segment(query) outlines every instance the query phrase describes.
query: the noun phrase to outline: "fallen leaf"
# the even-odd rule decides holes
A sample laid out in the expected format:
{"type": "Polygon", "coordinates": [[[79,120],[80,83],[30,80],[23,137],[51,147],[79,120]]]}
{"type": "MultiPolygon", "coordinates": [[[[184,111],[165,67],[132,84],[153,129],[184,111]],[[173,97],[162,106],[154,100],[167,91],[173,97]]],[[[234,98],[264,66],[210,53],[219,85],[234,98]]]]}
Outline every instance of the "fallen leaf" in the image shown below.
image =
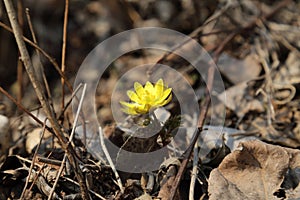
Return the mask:
{"type": "Polygon", "coordinates": [[[234,111],[237,115],[237,116],[242,117],[247,113],[250,111],[253,111],[264,112],[264,108],[261,102],[253,96],[249,94],[247,82],[243,82],[229,88],[218,96],[219,100],[223,102],[225,106],[234,111]]]}
{"type": "Polygon", "coordinates": [[[208,190],[209,192],[210,200],[221,199],[225,200],[240,199],[246,200],[259,199],[281,199],[289,194],[289,196],[299,198],[299,181],[298,176],[291,177],[288,172],[293,169],[296,174],[300,166],[300,151],[269,144],[259,141],[248,141],[240,144],[240,150],[236,150],[227,156],[222,162],[217,169],[215,169],[210,173],[208,190]],[[289,181],[294,183],[294,187],[285,187],[284,183],[289,181]]]}
{"type": "Polygon", "coordinates": [[[218,67],[222,74],[229,80],[233,83],[235,84],[253,79],[258,77],[261,71],[261,67],[259,63],[255,60],[253,55],[249,55],[243,59],[237,59],[228,55],[224,53],[220,56],[220,58],[218,63],[218,67]]]}

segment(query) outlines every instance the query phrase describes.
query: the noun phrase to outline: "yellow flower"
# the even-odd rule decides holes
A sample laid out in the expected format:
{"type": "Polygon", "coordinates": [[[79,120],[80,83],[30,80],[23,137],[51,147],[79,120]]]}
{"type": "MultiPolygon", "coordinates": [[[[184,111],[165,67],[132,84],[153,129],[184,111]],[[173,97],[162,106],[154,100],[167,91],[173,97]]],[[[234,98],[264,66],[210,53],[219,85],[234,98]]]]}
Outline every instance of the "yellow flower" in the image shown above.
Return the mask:
{"type": "Polygon", "coordinates": [[[144,114],[148,113],[150,109],[164,106],[165,105],[171,101],[172,97],[172,88],[167,88],[164,84],[163,80],[159,79],[153,87],[153,84],[148,81],[146,83],[144,87],[139,83],[135,81],[134,86],[135,92],[131,90],[128,90],[127,93],[128,96],[132,102],[128,102],[120,101],[120,104],[124,107],[122,111],[128,114],[135,115],[140,114],[144,114]]]}

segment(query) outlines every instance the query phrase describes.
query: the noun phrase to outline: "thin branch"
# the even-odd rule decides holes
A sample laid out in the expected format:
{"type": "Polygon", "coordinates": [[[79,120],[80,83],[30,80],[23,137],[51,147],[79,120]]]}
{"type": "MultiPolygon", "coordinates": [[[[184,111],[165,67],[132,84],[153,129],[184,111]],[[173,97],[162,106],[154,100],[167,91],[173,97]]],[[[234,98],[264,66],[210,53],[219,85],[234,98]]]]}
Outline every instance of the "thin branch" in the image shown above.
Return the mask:
{"type": "Polygon", "coordinates": [[[73,124],[73,127],[70,135],[69,142],[70,143],[72,141],[76,128],[79,117],[83,103],[84,98],[85,96],[87,85],[88,84],[84,83],[83,88],[83,89],[79,103],[77,111],[75,117],[73,124]]]}
{"type": "Polygon", "coordinates": [[[48,199],[49,200],[51,200],[53,195],[55,191],[56,186],[58,182],[59,178],[62,173],[63,170],[65,166],[66,159],[67,157],[65,153],[62,161],[61,164],[61,165],[58,172],[57,173],[54,184],[53,185],[49,194],[48,199]]]}
{"type": "MultiPolygon", "coordinates": [[[[55,60],[54,58],[53,58],[41,48],[33,42],[24,36],[22,36],[23,40],[29,44],[33,47],[40,51],[41,53],[42,54],[49,60],[61,77],[63,77],[68,88],[72,93],[72,87],[70,83],[66,78],[63,73],[62,73],[58,64],[55,60]]],[[[0,27],[1,27],[8,31],[12,33],[14,33],[12,29],[5,24],[0,21],[0,27]]]]}
{"type": "MultiPolygon", "coordinates": [[[[76,128],[80,112],[80,111],[82,107],[85,94],[86,90],[86,84],[84,84],[83,89],[83,91],[80,100],[76,115],[73,123],[73,127],[69,138],[68,145],[72,142],[73,138],[76,128]]],[[[58,182],[59,178],[60,177],[65,166],[66,158],[67,158],[67,154],[65,153],[62,161],[61,164],[60,168],[56,176],[56,178],[49,195],[48,198],[48,200],[51,200],[53,194],[54,194],[56,186],[58,182]]]]}
{"type": "MultiPolygon", "coordinates": [[[[65,6],[64,17],[63,34],[62,54],[61,65],[61,69],[63,75],[65,72],[65,61],[66,51],[67,33],[68,15],[69,4],[69,0],[65,0],[65,6]]],[[[65,80],[62,76],[61,80],[62,88],[62,102],[61,106],[63,110],[64,106],[65,103],[64,101],[65,91],[64,87],[65,85],[65,80]]]]}
{"type": "Polygon", "coordinates": [[[58,119],[61,119],[63,116],[65,112],[69,106],[71,104],[73,99],[79,90],[82,86],[82,83],[80,83],[77,87],[72,94],[72,95],[69,100],[66,104],[62,111],[61,112],[58,116],[58,119]]]}
{"type": "Polygon", "coordinates": [[[193,166],[192,170],[190,186],[189,191],[189,200],[194,200],[194,192],[195,186],[198,170],[198,163],[199,159],[198,154],[198,142],[196,142],[194,147],[193,156],[193,166]]]}
{"type": "Polygon", "coordinates": [[[21,56],[23,62],[28,75],[31,82],[38,98],[43,108],[45,113],[49,120],[52,125],[55,134],[59,141],[61,146],[66,152],[71,163],[73,167],[77,178],[80,184],[80,188],[82,193],[82,199],[90,199],[88,193],[87,187],[82,172],[79,167],[78,163],[75,157],[76,154],[74,150],[71,145],[67,145],[67,140],[61,128],[61,127],[56,119],[54,114],[50,107],[49,102],[46,101],[46,97],[36,76],[35,71],[28,52],[24,41],[22,36],[20,27],[16,19],[16,13],[11,0],[4,0],[4,2],[6,9],[14,34],[21,56]]]}
{"type": "Polygon", "coordinates": [[[179,169],[170,192],[170,196],[169,199],[172,200],[175,198],[176,193],[177,189],[179,186],[180,181],[184,173],[190,157],[193,148],[198,139],[199,136],[202,131],[202,130],[206,116],[210,103],[210,96],[213,86],[213,79],[215,71],[215,67],[211,65],[208,70],[208,77],[206,93],[205,97],[204,104],[200,110],[201,110],[198,121],[198,130],[194,135],[191,141],[191,143],[189,147],[186,151],[184,157],[184,158],[179,169]]]}
{"type": "MultiPolygon", "coordinates": [[[[42,65],[40,53],[37,49],[35,49],[38,57],[39,63],[40,64],[39,67],[41,71],[41,73],[45,87],[48,97],[49,102],[52,108],[53,110],[54,108],[52,101],[52,96],[50,90],[50,89],[46,76],[44,72],[44,69],[42,65]]],[[[34,44],[38,45],[35,33],[33,27],[31,19],[28,8],[25,9],[28,24],[32,37],[34,44]]]]}
{"type": "MultiPolygon", "coordinates": [[[[43,126],[43,122],[38,119],[38,118],[25,108],[22,104],[18,103],[18,101],[13,97],[5,90],[0,86],[0,92],[2,93],[12,101],[17,107],[28,115],[33,119],[39,124],[43,126]]],[[[51,133],[52,131],[50,127],[46,126],[46,129],[50,131],[51,133]]]]}
{"type": "Polygon", "coordinates": [[[37,146],[33,156],[31,164],[29,169],[29,173],[26,179],[25,185],[22,192],[20,199],[23,200],[21,199],[25,198],[24,196],[26,192],[26,189],[28,185],[33,167],[35,164],[36,159],[38,150],[39,150],[41,143],[43,139],[46,128],[47,117],[44,121],[44,125],[43,126],[41,135],[40,140],[37,146]]]}
{"type": "MultiPolygon", "coordinates": [[[[18,103],[20,103],[22,102],[23,92],[23,66],[22,62],[18,59],[17,68],[17,80],[18,86],[17,99],[18,103]]],[[[23,31],[24,22],[23,15],[23,2],[22,0],[18,0],[17,2],[18,20],[19,23],[22,30],[23,31]]]]}

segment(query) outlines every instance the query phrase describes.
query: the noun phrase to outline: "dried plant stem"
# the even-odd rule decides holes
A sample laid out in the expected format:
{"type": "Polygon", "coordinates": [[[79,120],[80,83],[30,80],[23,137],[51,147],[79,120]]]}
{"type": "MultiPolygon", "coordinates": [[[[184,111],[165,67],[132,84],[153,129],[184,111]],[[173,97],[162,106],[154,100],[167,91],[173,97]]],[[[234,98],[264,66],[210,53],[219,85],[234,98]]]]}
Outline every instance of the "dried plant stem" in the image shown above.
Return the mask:
{"type": "MultiPolygon", "coordinates": [[[[97,197],[102,200],[107,200],[107,199],[103,197],[99,194],[95,192],[94,191],[89,189],[89,192],[96,196],[97,197]]],[[[75,181],[67,177],[64,177],[62,178],[78,186],[79,184],[75,181]]]]}
{"type": "Polygon", "coordinates": [[[48,197],[48,200],[51,200],[53,195],[55,191],[56,186],[58,182],[59,178],[62,173],[63,170],[65,166],[66,159],[67,157],[65,153],[62,161],[61,164],[61,165],[57,174],[56,177],[55,181],[52,187],[48,197]]]}
{"type": "Polygon", "coordinates": [[[46,97],[37,78],[28,52],[24,42],[20,27],[16,19],[16,13],[11,0],[4,0],[5,7],[13,30],[14,34],[21,56],[24,65],[30,80],[32,84],[38,98],[43,108],[45,113],[49,120],[52,125],[54,132],[60,143],[62,147],[66,152],[68,156],[69,162],[73,165],[76,176],[79,182],[83,200],[84,199],[90,199],[89,197],[87,188],[84,177],[80,169],[77,161],[75,157],[76,154],[72,146],[68,144],[66,137],[65,137],[60,125],[56,119],[54,114],[50,107],[49,103],[46,99],[46,97]]]}
{"type": "MultiPolygon", "coordinates": [[[[72,142],[75,131],[77,124],[80,112],[80,111],[82,107],[83,102],[86,90],[86,84],[84,84],[83,89],[83,91],[80,100],[76,115],[73,123],[73,127],[69,138],[68,144],[70,144],[72,142]]],[[[63,170],[64,169],[67,156],[67,154],[65,153],[62,161],[61,164],[60,168],[56,176],[56,179],[53,185],[49,195],[48,198],[48,200],[51,200],[52,196],[53,195],[57,184],[63,170]]]]}
{"type": "MultiPolygon", "coordinates": [[[[41,62],[40,52],[36,49],[35,48],[40,64],[39,62],[40,66],[39,67],[41,71],[41,75],[43,79],[44,85],[45,83],[45,88],[47,92],[49,102],[53,110],[54,108],[52,101],[52,96],[51,94],[49,85],[44,72],[44,69],[41,62]]],[[[38,45],[36,37],[31,20],[30,13],[29,15],[29,10],[27,7],[26,10],[25,9],[28,24],[33,40],[34,44],[38,45]]]]}
{"type": "MultiPolygon", "coordinates": [[[[33,119],[39,124],[43,126],[43,122],[38,119],[38,118],[25,108],[22,104],[18,103],[19,102],[15,99],[6,91],[0,86],[0,92],[4,94],[7,97],[16,105],[17,105],[17,107],[28,115],[33,119]]],[[[51,131],[51,128],[47,126],[46,127],[47,130],[51,131]]]]}
{"type": "Polygon", "coordinates": [[[40,140],[37,146],[33,156],[31,164],[29,169],[29,173],[26,179],[25,185],[22,192],[20,199],[22,200],[23,199],[25,194],[26,194],[26,189],[28,185],[28,184],[31,174],[33,167],[35,164],[35,162],[38,150],[39,150],[41,143],[43,139],[46,128],[47,117],[44,121],[44,123],[41,135],[40,140]]]}
{"type": "MultiPolygon", "coordinates": [[[[23,40],[29,44],[33,47],[35,48],[51,62],[54,67],[61,77],[63,77],[65,81],[65,83],[68,88],[71,92],[73,91],[70,82],[69,82],[61,71],[58,64],[55,60],[54,58],[53,58],[41,48],[36,44],[27,38],[23,36],[22,35],[23,40]]],[[[1,27],[8,31],[12,33],[14,33],[12,29],[5,24],[0,21],[0,27],[1,27]]]]}
{"type": "MultiPolygon", "coordinates": [[[[64,17],[63,34],[62,54],[61,65],[61,70],[64,75],[65,72],[65,63],[66,49],[67,33],[68,15],[69,4],[69,0],[65,0],[65,6],[64,17]]],[[[64,103],[65,90],[64,88],[65,84],[65,80],[62,76],[61,80],[62,88],[62,101],[61,107],[63,110],[64,106],[65,102],[64,103]]]]}
{"type": "Polygon", "coordinates": [[[198,168],[198,163],[199,159],[198,154],[198,142],[196,142],[194,147],[193,156],[193,166],[192,170],[190,186],[189,191],[189,200],[194,200],[194,190],[197,176],[198,168]]]}
{"type": "MultiPolygon", "coordinates": [[[[23,65],[21,61],[19,60],[18,59],[17,68],[17,81],[18,85],[17,100],[19,104],[20,102],[20,105],[22,100],[23,94],[23,65]]],[[[23,13],[23,4],[22,0],[18,0],[17,3],[18,19],[21,29],[22,29],[24,24],[23,13]]]]}
{"type": "Polygon", "coordinates": [[[122,194],[124,193],[124,189],[119,175],[115,167],[115,165],[114,165],[109,153],[106,147],[104,140],[103,132],[101,127],[99,127],[100,144],[101,144],[102,149],[108,161],[110,166],[114,173],[117,180],[118,185],[122,194]]]}

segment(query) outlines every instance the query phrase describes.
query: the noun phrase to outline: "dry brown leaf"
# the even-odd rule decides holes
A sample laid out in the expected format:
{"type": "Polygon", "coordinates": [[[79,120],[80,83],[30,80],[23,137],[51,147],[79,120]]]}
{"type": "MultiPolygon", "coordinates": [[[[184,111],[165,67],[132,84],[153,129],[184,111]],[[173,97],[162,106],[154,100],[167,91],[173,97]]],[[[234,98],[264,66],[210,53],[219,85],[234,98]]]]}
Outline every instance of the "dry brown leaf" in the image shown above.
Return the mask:
{"type": "MultiPolygon", "coordinates": [[[[158,174],[160,187],[161,187],[159,193],[157,197],[162,200],[166,200],[169,199],[170,193],[176,177],[177,171],[177,169],[180,165],[180,161],[176,158],[170,158],[168,159],[162,163],[161,168],[162,168],[158,174]],[[164,173],[162,169],[166,170],[164,171],[164,173]]],[[[178,190],[177,191],[175,197],[176,200],[179,199],[181,199],[178,190]]]]}
{"type": "Polygon", "coordinates": [[[223,75],[227,77],[231,82],[235,84],[257,78],[259,75],[261,71],[261,67],[259,63],[255,60],[253,55],[250,54],[243,59],[237,59],[227,54],[223,53],[220,57],[218,64],[219,69],[223,75]]]}
{"type": "Polygon", "coordinates": [[[264,143],[260,141],[249,141],[240,144],[240,150],[237,150],[228,155],[222,162],[219,167],[211,172],[209,179],[209,195],[211,200],[220,199],[226,200],[239,199],[247,200],[258,199],[281,199],[288,196],[295,198],[299,198],[299,181],[300,155],[300,151],[264,143]],[[291,171],[296,175],[293,176],[289,175],[291,171]],[[289,183],[294,183],[292,187],[289,183]]]}
{"type": "Polygon", "coordinates": [[[247,82],[243,82],[231,87],[219,95],[218,96],[219,100],[221,100],[225,105],[225,106],[234,111],[237,115],[237,116],[242,117],[247,113],[250,111],[253,111],[264,112],[264,108],[261,102],[257,99],[251,95],[249,94],[247,82]]]}

